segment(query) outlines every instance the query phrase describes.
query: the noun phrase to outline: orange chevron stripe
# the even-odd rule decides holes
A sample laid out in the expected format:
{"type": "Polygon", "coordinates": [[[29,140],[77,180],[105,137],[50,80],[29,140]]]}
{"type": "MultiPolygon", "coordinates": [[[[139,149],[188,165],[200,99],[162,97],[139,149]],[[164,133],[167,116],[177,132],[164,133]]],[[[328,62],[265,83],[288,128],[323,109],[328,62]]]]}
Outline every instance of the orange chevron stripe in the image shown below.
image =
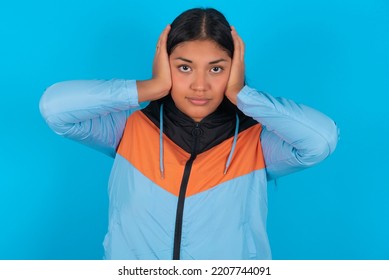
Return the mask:
{"type": "MultiPolygon", "coordinates": [[[[125,130],[118,151],[119,154],[125,158],[137,169],[156,184],[172,194],[178,196],[183,173],[186,162],[189,158],[190,154],[186,152],[163,134],[164,148],[164,161],[165,175],[162,179],[159,168],[159,130],[141,111],[137,111],[128,118],[125,130]]],[[[233,138],[230,138],[209,150],[198,155],[193,164],[186,195],[187,197],[210,189],[222,183],[237,177],[245,175],[255,170],[266,168],[259,139],[262,126],[257,124],[239,134],[234,154],[229,168],[227,174],[224,174],[225,165],[231,149],[233,138]]]]}

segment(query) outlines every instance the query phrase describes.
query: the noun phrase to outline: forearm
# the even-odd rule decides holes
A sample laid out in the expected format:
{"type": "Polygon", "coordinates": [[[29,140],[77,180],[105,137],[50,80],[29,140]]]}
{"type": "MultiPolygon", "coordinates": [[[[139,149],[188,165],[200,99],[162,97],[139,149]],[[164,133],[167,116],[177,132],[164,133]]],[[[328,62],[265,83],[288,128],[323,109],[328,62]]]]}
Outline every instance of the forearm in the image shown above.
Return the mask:
{"type": "Polygon", "coordinates": [[[303,168],[311,166],[323,160],[334,151],[338,140],[338,129],[334,121],[320,112],[311,108],[283,98],[275,98],[270,95],[246,87],[238,94],[238,107],[247,115],[252,117],[263,125],[264,129],[261,139],[266,163],[270,172],[273,177],[281,176],[297,170],[303,168]]]}
{"type": "Polygon", "coordinates": [[[56,83],[48,88],[44,93],[40,101],[40,111],[45,120],[52,122],[59,121],[69,123],[81,122],[111,113],[128,110],[135,107],[139,106],[136,93],[135,81],[129,80],[75,80],[56,83]]]}
{"type": "Polygon", "coordinates": [[[169,81],[168,83],[154,79],[152,79],[148,80],[136,81],[136,85],[138,94],[138,98],[139,102],[143,102],[156,100],[161,98],[165,96],[169,93],[171,87],[169,81]]]}
{"type": "Polygon", "coordinates": [[[46,90],[40,101],[40,108],[42,115],[49,126],[58,134],[78,141],[108,153],[112,154],[118,143],[128,115],[134,110],[139,108],[137,92],[135,81],[125,80],[82,80],[78,81],[73,81],[61,82],[53,85],[46,90]],[[109,148],[109,152],[105,151],[109,148]]]}

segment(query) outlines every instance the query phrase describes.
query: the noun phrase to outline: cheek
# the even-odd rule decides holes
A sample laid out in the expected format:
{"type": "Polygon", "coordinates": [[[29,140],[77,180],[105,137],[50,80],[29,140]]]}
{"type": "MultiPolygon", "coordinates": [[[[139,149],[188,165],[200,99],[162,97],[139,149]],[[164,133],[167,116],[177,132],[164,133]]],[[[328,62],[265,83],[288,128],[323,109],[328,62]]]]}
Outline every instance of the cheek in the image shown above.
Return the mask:
{"type": "Polygon", "coordinates": [[[172,89],[177,88],[182,88],[186,86],[187,84],[187,82],[185,78],[181,73],[177,73],[177,71],[172,71],[171,75],[172,83],[172,89]]]}
{"type": "Polygon", "coordinates": [[[229,76],[227,75],[222,75],[213,80],[213,87],[217,92],[222,91],[224,92],[227,86],[229,76]]]}
{"type": "Polygon", "coordinates": [[[185,95],[188,91],[188,86],[187,86],[185,81],[182,77],[182,75],[179,75],[172,73],[172,85],[171,90],[170,92],[172,97],[176,104],[177,106],[177,102],[179,103],[180,101],[185,95]]]}

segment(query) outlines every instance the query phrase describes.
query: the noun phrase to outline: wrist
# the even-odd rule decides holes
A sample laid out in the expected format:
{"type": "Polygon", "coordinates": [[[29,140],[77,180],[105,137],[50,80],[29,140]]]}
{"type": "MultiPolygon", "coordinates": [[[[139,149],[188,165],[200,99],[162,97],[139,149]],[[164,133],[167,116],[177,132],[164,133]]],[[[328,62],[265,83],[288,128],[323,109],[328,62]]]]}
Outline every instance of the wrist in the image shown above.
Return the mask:
{"type": "Polygon", "coordinates": [[[237,96],[242,89],[243,89],[244,85],[240,85],[235,84],[237,85],[233,85],[229,87],[228,87],[225,93],[226,97],[235,105],[237,105],[237,96]]]}
{"type": "Polygon", "coordinates": [[[153,78],[148,80],[136,81],[137,88],[138,94],[138,102],[151,101],[159,99],[165,96],[169,93],[171,86],[169,83],[165,83],[157,80],[158,79],[153,78]]]}

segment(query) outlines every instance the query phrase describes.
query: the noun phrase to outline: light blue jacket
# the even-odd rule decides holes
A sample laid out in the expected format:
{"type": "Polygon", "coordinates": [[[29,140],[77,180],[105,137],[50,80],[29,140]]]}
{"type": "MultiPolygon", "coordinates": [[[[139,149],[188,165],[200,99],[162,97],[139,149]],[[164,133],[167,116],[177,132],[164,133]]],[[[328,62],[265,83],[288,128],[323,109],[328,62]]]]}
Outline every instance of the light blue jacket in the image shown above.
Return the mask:
{"type": "MultiPolygon", "coordinates": [[[[338,129],[332,120],[316,110],[283,98],[276,98],[246,86],[238,93],[237,106],[245,115],[251,117],[258,122],[258,126],[249,132],[236,134],[222,144],[232,148],[225,149],[218,145],[205,154],[213,160],[227,162],[228,173],[224,175],[216,169],[205,173],[200,154],[194,161],[191,173],[209,183],[189,182],[188,191],[192,188],[199,189],[185,197],[185,206],[183,214],[180,259],[271,259],[271,253],[266,230],[267,204],[267,181],[313,166],[328,157],[335,149],[339,137],[338,129]],[[265,163],[260,167],[254,167],[243,172],[241,166],[246,165],[245,157],[250,158],[249,153],[265,163]],[[246,138],[254,139],[247,143],[246,138]],[[244,150],[247,154],[241,157],[244,150]]],[[[191,157],[166,137],[159,128],[145,118],[140,109],[146,104],[138,104],[137,90],[135,80],[112,80],[72,81],[57,83],[47,89],[40,102],[40,110],[48,125],[58,134],[75,140],[107,154],[115,158],[109,181],[110,218],[108,232],[104,241],[106,259],[171,259],[174,242],[178,195],[175,181],[169,181],[175,173],[184,169],[182,158],[191,157]],[[141,157],[143,150],[158,155],[158,160],[152,161],[141,157]],[[140,133],[131,132],[144,130],[149,131],[146,138],[140,133]],[[159,176],[162,167],[165,177],[159,176]]]]}

